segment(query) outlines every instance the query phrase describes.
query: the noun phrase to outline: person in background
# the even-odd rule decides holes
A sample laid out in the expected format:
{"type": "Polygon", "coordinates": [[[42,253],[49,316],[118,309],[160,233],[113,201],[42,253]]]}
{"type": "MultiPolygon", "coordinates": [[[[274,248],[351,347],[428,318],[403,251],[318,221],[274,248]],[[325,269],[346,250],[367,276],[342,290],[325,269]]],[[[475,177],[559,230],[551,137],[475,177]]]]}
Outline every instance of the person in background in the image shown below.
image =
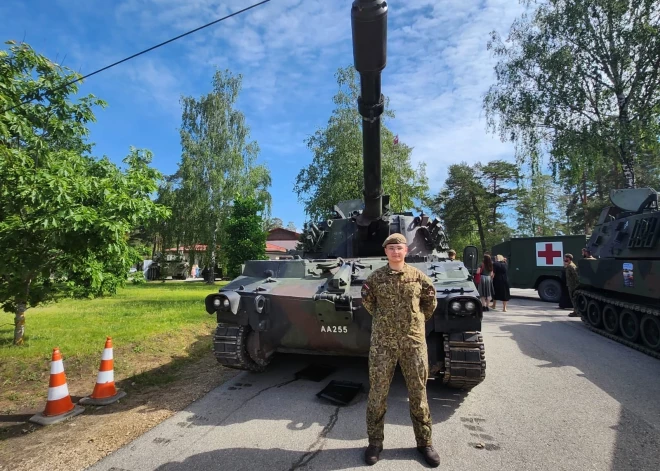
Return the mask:
{"type": "Polygon", "coordinates": [[[510,299],[510,285],[508,279],[508,268],[504,257],[500,254],[496,255],[496,260],[493,264],[494,275],[493,282],[494,293],[491,308],[495,309],[498,300],[502,301],[503,307],[503,312],[507,311],[507,304],[510,299]]]}
{"type": "Polygon", "coordinates": [[[452,249],[451,249],[447,252],[448,254],[448,258],[450,261],[454,261],[456,258],[456,251],[452,249]]]}
{"type": "Polygon", "coordinates": [[[478,289],[484,311],[489,311],[489,301],[492,300],[494,292],[493,281],[494,274],[493,269],[494,269],[492,260],[490,255],[484,255],[482,264],[477,271],[480,275],[480,279],[478,289]]]}
{"type": "Polygon", "coordinates": [[[566,274],[566,278],[569,296],[575,309],[567,315],[570,317],[578,317],[578,315],[575,311],[576,302],[575,301],[574,293],[576,289],[579,284],[579,277],[576,265],[573,262],[573,258],[572,254],[568,253],[564,255],[564,265],[566,274]]]}
{"type": "Polygon", "coordinates": [[[564,259],[564,267],[561,273],[561,290],[559,303],[558,308],[561,309],[569,308],[573,309],[573,303],[570,296],[567,283],[566,266],[566,259],[564,259]]]}
{"type": "Polygon", "coordinates": [[[591,260],[596,260],[596,258],[592,256],[591,251],[585,248],[583,248],[582,251],[582,256],[584,259],[591,260]]]}

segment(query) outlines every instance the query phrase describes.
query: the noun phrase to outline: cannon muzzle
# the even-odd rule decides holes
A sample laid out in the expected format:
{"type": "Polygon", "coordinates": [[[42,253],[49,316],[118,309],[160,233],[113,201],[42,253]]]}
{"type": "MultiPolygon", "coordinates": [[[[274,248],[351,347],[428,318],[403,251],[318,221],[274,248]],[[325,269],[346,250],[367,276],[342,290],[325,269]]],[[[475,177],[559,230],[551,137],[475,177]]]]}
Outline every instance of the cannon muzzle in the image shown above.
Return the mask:
{"type": "Polygon", "coordinates": [[[381,124],[380,117],[384,109],[384,98],[381,92],[381,72],[386,65],[387,21],[388,6],[384,0],[354,0],[351,11],[354,64],[360,75],[360,95],[358,99],[358,110],[362,117],[364,184],[364,194],[365,208],[358,220],[359,225],[368,225],[382,216],[382,210],[381,137],[381,124]]]}

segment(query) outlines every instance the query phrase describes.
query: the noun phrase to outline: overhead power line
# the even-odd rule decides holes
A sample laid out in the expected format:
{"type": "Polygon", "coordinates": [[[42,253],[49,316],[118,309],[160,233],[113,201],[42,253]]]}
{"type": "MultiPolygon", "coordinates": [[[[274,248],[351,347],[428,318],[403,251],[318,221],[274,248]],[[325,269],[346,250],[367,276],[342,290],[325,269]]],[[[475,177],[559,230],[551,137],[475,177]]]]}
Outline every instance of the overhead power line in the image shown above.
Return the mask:
{"type": "MultiPolygon", "coordinates": [[[[261,5],[269,2],[271,0],[265,0],[235,12],[187,32],[144,50],[123,59],[86,75],[75,80],[73,80],[55,88],[51,92],[61,89],[99,73],[148,52],[205,28],[240,14],[261,5]]],[[[43,98],[46,94],[40,94],[38,97],[27,100],[2,111],[2,113],[7,112],[37,99],[43,98]]]]}

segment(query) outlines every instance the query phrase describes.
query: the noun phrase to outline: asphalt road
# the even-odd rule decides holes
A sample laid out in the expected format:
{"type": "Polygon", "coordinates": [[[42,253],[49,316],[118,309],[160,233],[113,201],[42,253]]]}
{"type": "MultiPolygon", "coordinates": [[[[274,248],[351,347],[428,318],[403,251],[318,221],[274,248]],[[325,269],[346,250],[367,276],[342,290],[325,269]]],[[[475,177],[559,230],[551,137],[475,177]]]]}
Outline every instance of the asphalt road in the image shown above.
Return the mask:
{"type": "MultiPolygon", "coordinates": [[[[484,324],[488,378],[469,394],[429,384],[428,395],[434,424],[433,439],[442,461],[439,470],[579,470],[660,470],[660,361],[586,330],[578,319],[566,317],[567,312],[539,300],[532,291],[532,299],[513,299],[506,314],[500,310],[487,312],[484,324]]],[[[366,440],[365,411],[367,395],[360,393],[349,406],[337,406],[315,396],[332,379],[356,381],[368,386],[366,360],[281,355],[266,374],[243,373],[89,469],[102,471],[181,470],[343,470],[364,468],[362,458],[366,440]],[[294,379],[294,373],[316,360],[334,365],[338,369],[320,382],[294,379]]],[[[373,469],[412,470],[427,467],[414,448],[415,443],[408,410],[405,384],[398,369],[391,388],[385,431],[385,449],[373,469]]]]}

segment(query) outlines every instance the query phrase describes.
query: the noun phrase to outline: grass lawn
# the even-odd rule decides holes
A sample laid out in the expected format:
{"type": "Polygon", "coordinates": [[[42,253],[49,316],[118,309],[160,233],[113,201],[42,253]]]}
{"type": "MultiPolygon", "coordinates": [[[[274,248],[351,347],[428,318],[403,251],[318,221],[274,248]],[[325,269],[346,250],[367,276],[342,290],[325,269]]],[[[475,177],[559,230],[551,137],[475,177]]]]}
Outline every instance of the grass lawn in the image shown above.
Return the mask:
{"type": "Polygon", "coordinates": [[[204,299],[206,295],[216,291],[223,283],[210,286],[202,282],[175,282],[169,281],[127,286],[112,297],[90,300],[67,300],[26,311],[25,346],[13,347],[13,315],[2,313],[0,324],[0,413],[33,407],[46,401],[52,348],[58,346],[62,354],[70,393],[75,394],[72,382],[86,384],[84,394],[89,394],[93,388],[106,338],[109,335],[113,339],[115,382],[130,378],[130,384],[136,387],[162,384],[171,381],[181,366],[211,353],[211,336],[215,323],[215,316],[208,315],[204,308],[204,299]]]}

